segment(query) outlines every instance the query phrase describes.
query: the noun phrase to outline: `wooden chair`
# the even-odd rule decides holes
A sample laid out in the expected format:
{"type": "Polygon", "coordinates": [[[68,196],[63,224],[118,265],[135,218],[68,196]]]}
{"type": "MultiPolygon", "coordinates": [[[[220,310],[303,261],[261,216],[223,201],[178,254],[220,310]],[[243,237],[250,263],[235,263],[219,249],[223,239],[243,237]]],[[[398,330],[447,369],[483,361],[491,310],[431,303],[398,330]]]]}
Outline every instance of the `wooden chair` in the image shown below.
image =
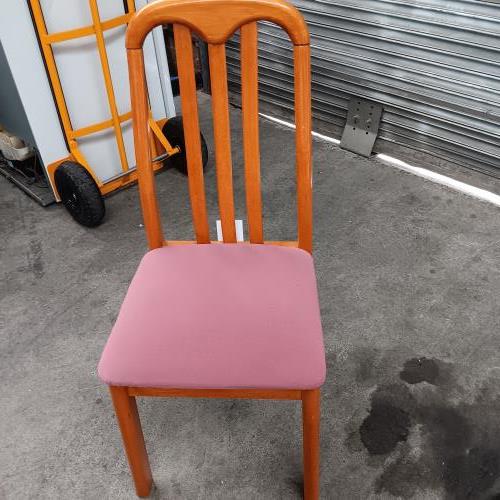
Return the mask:
{"type": "Polygon", "coordinates": [[[139,396],[301,400],[303,413],[304,494],[306,499],[319,499],[319,449],[320,389],[325,377],[325,361],[316,283],[312,256],[312,199],[309,35],[303,18],[293,6],[282,0],[160,0],[145,7],[133,17],[127,29],[126,42],[129,67],[135,146],[142,211],[150,250],[143,259],[132,281],[99,364],[99,377],[109,385],[130,467],[138,496],[148,496],[152,487],[152,478],[135,398],[139,396]],[[257,20],[268,20],[282,27],[293,42],[295,90],[296,156],[298,241],[264,241],[261,205],[258,118],[257,20]],[[188,166],[188,180],[196,242],[164,241],[159,214],[152,163],[148,103],[142,47],[146,35],[157,25],[173,23],[179,74],[188,166]],[[208,43],[211,79],[218,197],[224,244],[211,244],[205,198],[191,36],[193,30],[208,43]],[[241,59],[244,156],[249,243],[236,243],[225,52],[225,42],[237,28],[241,30],[241,59]]]}

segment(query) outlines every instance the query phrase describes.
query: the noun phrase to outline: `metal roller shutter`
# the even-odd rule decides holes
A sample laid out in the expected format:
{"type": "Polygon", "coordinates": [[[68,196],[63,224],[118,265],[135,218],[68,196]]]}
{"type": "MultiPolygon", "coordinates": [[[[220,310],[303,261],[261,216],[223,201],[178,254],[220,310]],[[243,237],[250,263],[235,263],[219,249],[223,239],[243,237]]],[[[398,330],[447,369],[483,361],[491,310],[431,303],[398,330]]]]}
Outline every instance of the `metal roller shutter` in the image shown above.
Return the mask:
{"type": "MultiPolygon", "coordinates": [[[[349,98],[358,97],[382,103],[384,112],[374,151],[387,152],[395,144],[430,154],[500,178],[500,4],[477,0],[294,0],[305,17],[311,33],[312,64],[313,115],[332,136],[340,137],[346,118],[349,98]]],[[[259,88],[263,111],[272,108],[290,117],[293,103],[291,46],[286,34],[278,27],[268,23],[259,23],[259,88]]],[[[230,89],[236,100],[239,92],[239,54],[238,33],[227,45],[228,76],[230,89]]]]}

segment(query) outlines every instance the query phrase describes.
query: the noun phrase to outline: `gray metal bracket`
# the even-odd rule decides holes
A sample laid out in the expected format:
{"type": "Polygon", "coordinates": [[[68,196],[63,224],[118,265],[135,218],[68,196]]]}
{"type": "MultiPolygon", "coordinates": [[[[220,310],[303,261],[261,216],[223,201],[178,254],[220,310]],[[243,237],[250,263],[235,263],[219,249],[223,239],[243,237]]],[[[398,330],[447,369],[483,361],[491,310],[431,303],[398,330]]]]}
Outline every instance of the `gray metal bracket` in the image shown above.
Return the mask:
{"type": "Polygon", "coordinates": [[[346,123],[341,140],[340,147],[366,157],[371,155],[374,143],[376,139],[383,109],[381,104],[357,98],[351,98],[348,108],[348,114],[346,123]]]}

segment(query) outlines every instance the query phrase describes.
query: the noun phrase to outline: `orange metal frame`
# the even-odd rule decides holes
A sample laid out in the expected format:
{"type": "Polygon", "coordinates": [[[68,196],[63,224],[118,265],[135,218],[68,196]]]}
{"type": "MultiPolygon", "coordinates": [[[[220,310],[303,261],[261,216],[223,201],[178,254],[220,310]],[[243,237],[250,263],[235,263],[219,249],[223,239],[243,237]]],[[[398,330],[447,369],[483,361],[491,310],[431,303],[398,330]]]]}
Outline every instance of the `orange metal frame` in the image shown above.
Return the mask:
{"type": "MultiPolygon", "coordinates": [[[[125,186],[137,180],[137,172],[135,168],[129,166],[126,155],[121,126],[124,122],[131,120],[131,111],[119,115],[117,107],[104,38],[105,31],[128,23],[135,12],[134,0],[127,0],[128,13],[108,20],[102,21],[99,14],[97,0],[89,0],[89,5],[92,17],[92,25],[55,33],[48,34],[39,0],[30,0],[31,7],[49,77],[53,90],[63,129],[69,148],[69,155],[48,165],[47,171],[53,186],[55,169],[63,162],[69,160],[75,161],[83,165],[92,176],[103,195],[125,186]],[[88,36],[95,36],[104,79],[111,118],[77,129],[73,129],[52,49],[53,44],[88,36]],[[122,173],[106,181],[99,178],[91,167],[78,147],[78,139],[110,128],[114,129],[121,165],[122,173]]],[[[173,148],[162,133],[161,128],[166,119],[155,122],[150,114],[149,124],[150,128],[150,141],[154,154],[165,153],[159,157],[154,166],[155,171],[161,168],[163,159],[180,151],[178,147],[173,148]]],[[[54,192],[58,199],[58,193],[54,192]]]]}

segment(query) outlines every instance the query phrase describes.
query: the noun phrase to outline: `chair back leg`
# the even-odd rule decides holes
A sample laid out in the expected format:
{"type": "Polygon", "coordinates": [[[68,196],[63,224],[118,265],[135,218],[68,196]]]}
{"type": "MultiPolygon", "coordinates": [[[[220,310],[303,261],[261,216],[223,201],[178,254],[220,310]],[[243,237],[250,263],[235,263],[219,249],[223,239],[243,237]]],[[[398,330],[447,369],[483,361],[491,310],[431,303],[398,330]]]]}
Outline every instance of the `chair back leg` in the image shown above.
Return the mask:
{"type": "Polygon", "coordinates": [[[134,481],[137,495],[140,497],[145,497],[149,496],[152,486],[152,475],[146,449],[135,397],[129,396],[127,387],[110,386],[110,390],[114,406],[130,468],[134,481]]]}
{"type": "Polygon", "coordinates": [[[309,390],[302,391],[302,409],[303,431],[303,451],[304,473],[304,500],[318,500],[320,488],[320,389],[309,390]]]}

